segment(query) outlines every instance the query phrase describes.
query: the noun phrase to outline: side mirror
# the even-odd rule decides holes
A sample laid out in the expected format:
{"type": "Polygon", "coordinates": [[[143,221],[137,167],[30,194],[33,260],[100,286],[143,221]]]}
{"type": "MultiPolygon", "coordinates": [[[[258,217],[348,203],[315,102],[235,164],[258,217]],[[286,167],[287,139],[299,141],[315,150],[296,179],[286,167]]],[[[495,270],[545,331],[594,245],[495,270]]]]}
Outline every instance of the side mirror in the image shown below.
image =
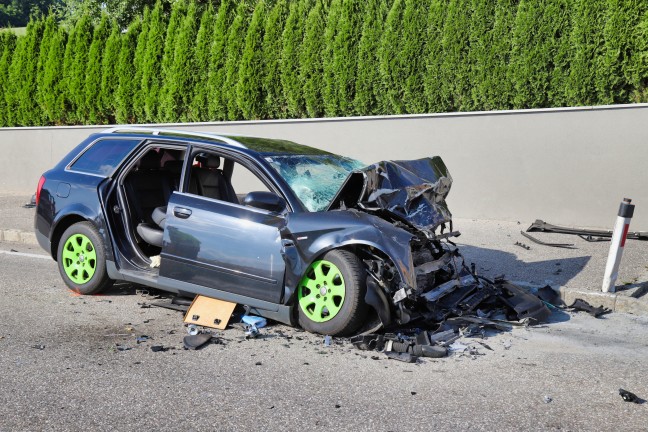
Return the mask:
{"type": "Polygon", "coordinates": [[[287,207],[287,203],[283,198],[273,193],[265,191],[255,191],[247,194],[243,203],[245,206],[249,206],[265,210],[276,213],[282,213],[287,207]]]}

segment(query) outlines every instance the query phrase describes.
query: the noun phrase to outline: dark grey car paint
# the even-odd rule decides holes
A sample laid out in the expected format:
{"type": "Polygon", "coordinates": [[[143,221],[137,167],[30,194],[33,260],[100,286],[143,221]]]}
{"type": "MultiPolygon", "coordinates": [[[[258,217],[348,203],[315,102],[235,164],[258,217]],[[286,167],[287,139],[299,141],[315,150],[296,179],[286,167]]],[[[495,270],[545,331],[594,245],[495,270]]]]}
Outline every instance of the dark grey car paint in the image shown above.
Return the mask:
{"type": "Polygon", "coordinates": [[[174,192],[169,201],[161,255],[160,276],[178,280],[209,288],[214,288],[247,296],[270,302],[281,303],[285,265],[281,253],[282,246],[279,231],[284,222],[284,218],[266,211],[231,203],[180,193],[174,192]]]}

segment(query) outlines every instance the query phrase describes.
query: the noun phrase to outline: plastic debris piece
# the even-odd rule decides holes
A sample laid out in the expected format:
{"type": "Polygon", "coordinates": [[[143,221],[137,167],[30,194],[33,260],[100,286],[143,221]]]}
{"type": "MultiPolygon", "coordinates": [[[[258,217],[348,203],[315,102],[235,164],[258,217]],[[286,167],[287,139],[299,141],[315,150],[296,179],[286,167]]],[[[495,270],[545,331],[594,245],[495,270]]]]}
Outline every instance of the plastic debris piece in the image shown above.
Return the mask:
{"type": "Polygon", "coordinates": [[[44,350],[45,349],[45,345],[40,344],[36,344],[30,347],[36,349],[40,350],[44,350]]]}
{"type": "Polygon", "coordinates": [[[241,320],[246,324],[251,326],[255,326],[258,329],[265,327],[267,323],[266,319],[262,317],[250,315],[244,315],[241,320]]]}
{"type": "Polygon", "coordinates": [[[326,335],[324,339],[324,345],[328,347],[331,346],[332,339],[330,335],[326,335]]]}
{"type": "Polygon", "coordinates": [[[136,343],[139,344],[143,342],[145,342],[149,340],[149,336],[145,335],[142,335],[136,338],[136,343]]]}
{"type": "Polygon", "coordinates": [[[597,318],[601,316],[612,312],[612,310],[601,305],[598,307],[594,307],[585,300],[578,298],[568,307],[580,311],[584,311],[597,318]]]}
{"type": "Polygon", "coordinates": [[[463,352],[469,347],[459,342],[455,342],[448,346],[449,351],[454,352],[463,352]]]}
{"type": "Polygon", "coordinates": [[[423,345],[415,345],[411,347],[411,353],[415,355],[420,357],[439,358],[445,357],[447,354],[447,348],[439,346],[423,345]]]}
{"type": "Polygon", "coordinates": [[[253,339],[259,336],[260,333],[257,327],[253,325],[246,325],[246,328],[245,333],[246,339],[253,339]]]}
{"type": "Polygon", "coordinates": [[[636,395],[635,394],[620,388],[619,390],[619,394],[623,399],[626,402],[631,402],[639,404],[642,404],[646,401],[640,398],[636,395]]]}
{"type": "Polygon", "coordinates": [[[417,361],[418,357],[415,356],[409,353],[399,353],[392,351],[388,351],[384,353],[386,354],[386,356],[390,359],[399,361],[407,363],[413,363],[417,361]]]}
{"type": "Polygon", "coordinates": [[[189,335],[184,337],[183,340],[184,347],[189,350],[195,350],[200,348],[212,341],[213,335],[210,333],[201,333],[203,334],[189,335]]]}
{"type": "Polygon", "coordinates": [[[156,352],[164,352],[169,350],[170,349],[169,347],[165,347],[161,345],[155,345],[150,347],[151,351],[156,352]]]}
{"type": "Polygon", "coordinates": [[[368,334],[370,335],[360,335],[352,337],[350,341],[357,349],[364,350],[374,350],[383,351],[385,344],[385,340],[383,335],[368,334]]]}
{"type": "Polygon", "coordinates": [[[564,306],[564,303],[557,292],[551,287],[551,286],[547,285],[542,288],[538,289],[536,294],[538,298],[539,298],[545,302],[550,304],[554,306],[564,306]]]}
{"type": "Polygon", "coordinates": [[[551,396],[545,395],[544,398],[544,402],[548,404],[549,403],[553,401],[551,400],[553,400],[551,396]]]}
{"type": "Polygon", "coordinates": [[[478,343],[484,347],[485,348],[491,351],[495,351],[487,344],[479,341],[476,342],[478,343]]]}
{"type": "Polygon", "coordinates": [[[502,342],[503,345],[505,350],[509,350],[510,349],[512,345],[512,341],[511,340],[507,340],[502,342]]]}

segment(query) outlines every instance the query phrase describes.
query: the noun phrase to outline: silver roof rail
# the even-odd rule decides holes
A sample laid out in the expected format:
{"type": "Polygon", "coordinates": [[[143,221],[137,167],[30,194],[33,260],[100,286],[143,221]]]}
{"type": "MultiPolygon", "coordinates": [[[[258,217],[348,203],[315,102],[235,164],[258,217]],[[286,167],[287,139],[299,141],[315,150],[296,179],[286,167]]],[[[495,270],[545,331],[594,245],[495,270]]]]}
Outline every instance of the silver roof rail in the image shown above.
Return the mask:
{"type": "Polygon", "coordinates": [[[111,128],[101,133],[149,133],[156,136],[163,136],[167,135],[174,136],[182,136],[190,138],[192,137],[197,138],[204,138],[212,140],[218,140],[224,143],[237,147],[246,148],[244,145],[237,141],[221,135],[211,133],[203,132],[184,131],[180,130],[143,127],[117,127],[111,128]]]}

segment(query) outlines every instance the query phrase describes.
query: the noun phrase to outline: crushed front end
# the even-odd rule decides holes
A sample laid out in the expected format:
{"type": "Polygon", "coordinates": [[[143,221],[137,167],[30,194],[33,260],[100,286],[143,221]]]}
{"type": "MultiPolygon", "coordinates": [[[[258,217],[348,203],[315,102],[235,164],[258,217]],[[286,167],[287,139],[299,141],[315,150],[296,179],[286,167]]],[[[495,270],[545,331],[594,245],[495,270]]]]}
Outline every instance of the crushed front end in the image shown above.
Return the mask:
{"type": "Polygon", "coordinates": [[[386,257],[370,252],[364,259],[368,272],[368,303],[373,306],[371,296],[384,294],[390,301],[393,313],[391,317],[378,313],[383,325],[426,324],[438,323],[454,317],[476,316],[480,318],[494,318],[509,320],[527,320],[530,324],[545,321],[551,313],[541,300],[504,279],[489,280],[476,274],[473,266],[469,267],[452,239],[461,234],[453,230],[451,214],[445,200],[449,192],[452,180],[441,158],[435,157],[411,161],[389,161],[381,162],[353,172],[333,200],[329,210],[355,209],[377,216],[391,223],[395,228],[407,231],[411,237],[408,257],[386,257]]]}

